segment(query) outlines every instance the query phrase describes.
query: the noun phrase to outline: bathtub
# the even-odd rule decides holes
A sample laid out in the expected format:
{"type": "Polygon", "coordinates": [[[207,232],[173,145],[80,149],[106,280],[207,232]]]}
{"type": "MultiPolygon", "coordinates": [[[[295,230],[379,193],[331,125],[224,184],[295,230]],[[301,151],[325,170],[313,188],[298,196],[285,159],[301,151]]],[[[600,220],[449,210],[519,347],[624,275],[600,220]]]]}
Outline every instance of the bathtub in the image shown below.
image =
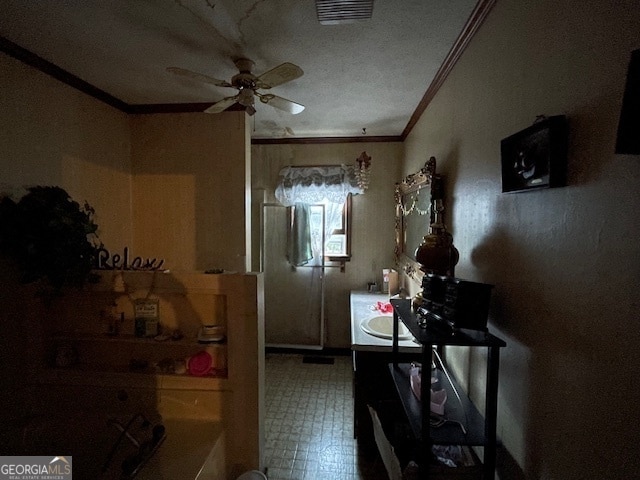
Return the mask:
{"type": "Polygon", "coordinates": [[[24,402],[22,419],[14,415],[5,422],[1,415],[0,448],[6,455],[38,455],[71,456],[74,478],[81,480],[120,480],[124,461],[140,453],[139,447],[122,435],[121,429],[131,423],[127,431],[140,444],[153,445],[153,427],[161,424],[164,428],[164,439],[135,475],[135,480],[226,480],[230,462],[227,458],[229,435],[225,412],[226,384],[220,380],[180,376],[154,376],[134,374],[98,374],[72,370],[55,369],[42,376],[43,381],[29,392],[28,401],[24,402]]]}
{"type": "MultiPolygon", "coordinates": [[[[18,449],[22,455],[46,455],[71,456],[74,479],[120,480],[122,472],[123,462],[140,451],[131,441],[123,437],[113,421],[125,427],[133,416],[115,418],[103,414],[87,413],[77,413],[70,416],[39,416],[28,419],[19,430],[18,449]]],[[[139,441],[150,440],[153,426],[160,424],[164,426],[164,437],[155,450],[141,465],[134,478],[138,480],[222,480],[226,479],[225,466],[225,442],[222,422],[209,419],[177,418],[160,418],[156,416],[148,427],[144,427],[143,420],[137,419],[128,430],[133,437],[139,441]]]]}
{"type": "Polygon", "coordinates": [[[216,422],[188,419],[179,419],[175,418],[165,421],[166,437],[163,443],[135,478],[149,480],[167,479],[224,480],[225,476],[224,450],[225,440],[221,422],[216,422]]]}

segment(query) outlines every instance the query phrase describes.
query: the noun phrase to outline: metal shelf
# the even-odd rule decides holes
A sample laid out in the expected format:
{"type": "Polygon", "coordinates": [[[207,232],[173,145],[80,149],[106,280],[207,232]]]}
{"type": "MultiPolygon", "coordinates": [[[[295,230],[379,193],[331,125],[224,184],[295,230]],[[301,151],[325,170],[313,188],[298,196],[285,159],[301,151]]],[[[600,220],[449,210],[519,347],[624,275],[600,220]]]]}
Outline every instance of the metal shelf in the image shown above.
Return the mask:
{"type": "Polygon", "coordinates": [[[430,478],[428,465],[431,457],[431,444],[484,446],[483,470],[485,480],[493,479],[495,475],[497,400],[499,357],[500,348],[507,346],[504,341],[484,331],[461,329],[453,329],[435,315],[427,315],[426,319],[415,314],[412,309],[410,300],[390,299],[394,310],[394,333],[392,343],[392,361],[389,368],[414,437],[423,450],[421,465],[421,478],[430,478]],[[398,339],[398,325],[401,320],[422,346],[422,352],[420,358],[426,381],[422,381],[421,398],[428,399],[430,395],[430,383],[426,367],[432,364],[433,347],[452,346],[485,347],[488,351],[484,417],[477,409],[451,375],[444,375],[446,367],[442,362],[436,373],[442,386],[447,390],[446,417],[462,424],[466,430],[466,435],[458,423],[449,422],[439,427],[431,427],[429,420],[430,414],[430,401],[419,402],[410,388],[409,364],[399,362],[398,339]],[[459,393],[459,400],[455,393],[454,389],[459,393]]]}
{"type": "MultiPolygon", "coordinates": [[[[438,378],[442,387],[447,391],[447,400],[445,406],[445,417],[448,421],[440,427],[431,427],[429,433],[431,443],[439,445],[459,445],[484,446],[486,442],[484,418],[470,400],[464,393],[459,385],[452,378],[453,386],[441,370],[437,370],[431,374],[438,378]],[[460,394],[460,399],[456,397],[455,390],[460,394]],[[460,423],[465,427],[466,435],[462,429],[460,423]]],[[[410,384],[410,364],[390,364],[389,368],[415,439],[422,439],[422,432],[423,408],[427,409],[425,413],[429,411],[429,404],[423,405],[412,392],[410,384]]],[[[429,379],[429,375],[425,375],[425,379],[429,379]]]]}

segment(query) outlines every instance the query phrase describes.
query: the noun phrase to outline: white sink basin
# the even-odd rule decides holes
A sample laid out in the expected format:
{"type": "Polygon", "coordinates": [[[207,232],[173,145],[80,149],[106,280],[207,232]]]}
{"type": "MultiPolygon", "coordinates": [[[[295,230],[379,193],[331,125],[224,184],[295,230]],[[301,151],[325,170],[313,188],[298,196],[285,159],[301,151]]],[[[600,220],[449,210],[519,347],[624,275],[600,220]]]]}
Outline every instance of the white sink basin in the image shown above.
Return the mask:
{"type": "MultiPolygon", "coordinates": [[[[391,339],[393,335],[393,316],[377,316],[364,320],[361,324],[361,329],[365,332],[369,334],[380,338],[391,339]]],[[[399,322],[399,333],[398,338],[402,340],[412,339],[412,335],[406,326],[401,322],[399,322]]]]}

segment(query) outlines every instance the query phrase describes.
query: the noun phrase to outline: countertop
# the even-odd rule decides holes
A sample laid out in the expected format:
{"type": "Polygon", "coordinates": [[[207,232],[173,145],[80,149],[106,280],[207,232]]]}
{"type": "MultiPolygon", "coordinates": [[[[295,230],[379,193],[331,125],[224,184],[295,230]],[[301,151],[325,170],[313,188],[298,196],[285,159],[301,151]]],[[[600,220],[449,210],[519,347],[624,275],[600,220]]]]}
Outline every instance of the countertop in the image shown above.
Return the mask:
{"type": "MultiPolygon", "coordinates": [[[[351,349],[357,351],[368,351],[391,352],[392,348],[392,340],[374,336],[364,332],[360,326],[362,322],[376,316],[386,315],[373,308],[377,302],[389,302],[390,298],[388,294],[376,293],[371,293],[364,291],[351,291],[350,296],[351,340],[351,349]]],[[[420,351],[421,346],[412,340],[399,340],[399,352],[413,352],[420,351]]],[[[392,316],[392,312],[387,315],[392,316]]]]}

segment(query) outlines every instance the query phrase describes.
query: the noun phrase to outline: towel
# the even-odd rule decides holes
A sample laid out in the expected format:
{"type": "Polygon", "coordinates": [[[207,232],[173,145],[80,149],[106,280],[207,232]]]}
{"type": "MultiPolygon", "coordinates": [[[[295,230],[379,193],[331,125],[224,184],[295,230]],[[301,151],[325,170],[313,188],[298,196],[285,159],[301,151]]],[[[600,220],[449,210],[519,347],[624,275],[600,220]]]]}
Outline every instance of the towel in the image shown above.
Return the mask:
{"type": "Polygon", "coordinates": [[[374,309],[384,314],[389,314],[393,312],[393,308],[391,304],[388,302],[382,302],[378,301],[375,306],[374,309]]]}
{"type": "Polygon", "coordinates": [[[309,219],[309,205],[302,203],[295,203],[294,210],[293,222],[289,231],[288,242],[288,253],[287,257],[291,265],[296,266],[302,266],[309,262],[313,257],[309,219]]]}

